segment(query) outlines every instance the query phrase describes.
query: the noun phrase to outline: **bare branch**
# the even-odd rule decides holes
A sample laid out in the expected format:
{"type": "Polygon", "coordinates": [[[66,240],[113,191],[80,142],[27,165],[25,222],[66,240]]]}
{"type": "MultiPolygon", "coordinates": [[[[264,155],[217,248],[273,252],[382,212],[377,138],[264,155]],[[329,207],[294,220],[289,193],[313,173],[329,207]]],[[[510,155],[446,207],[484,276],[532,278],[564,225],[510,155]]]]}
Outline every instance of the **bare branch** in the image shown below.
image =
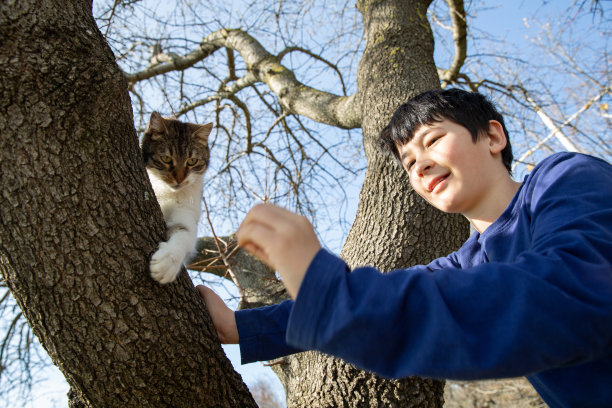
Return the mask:
{"type": "MultiPolygon", "coordinates": [[[[360,128],[361,119],[357,108],[355,95],[347,96],[340,96],[318,90],[307,86],[298,81],[292,71],[286,68],[279,62],[279,58],[266,51],[263,46],[247,33],[241,30],[233,29],[221,29],[214,32],[204,39],[197,48],[184,56],[173,56],[167,62],[151,66],[140,72],[134,73],[125,73],[126,79],[131,83],[154,77],[168,72],[184,70],[203,60],[221,47],[226,47],[237,51],[243,58],[250,74],[238,89],[251,84],[253,79],[266,83],[286,110],[290,113],[306,116],[318,122],[346,129],[360,128]]],[[[222,91],[228,92],[228,87],[222,91]]]]}
{"type": "Polygon", "coordinates": [[[306,49],[300,47],[292,46],[294,47],[289,47],[280,52],[278,55],[280,61],[287,54],[292,52],[297,51],[304,53],[308,55],[314,59],[322,62],[328,66],[337,73],[342,86],[343,94],[346,95],[346,87],[340,70],[336,64],[334,64],[318,55],[306,49]]]}
{"type": "MultiPolygon", "coordinates": [[[[602,90],[599,94],[592,98],[584,105],[577,111],[561,124],[562,125],[557,126],[553,124],[551,131],[545,138],[541,140],[532,148],[523,153],[520,158],[516,161],[517,163],[522,162],[528,157],[540,148],[544,144],[550,139],[556,135],[556,134],[561,133],[561,129],[566,126],[574,120],[581,114],[591,107],[595,103],[603,97],[607,93],[612,92],[612,87],[607,87],[602,90]]],[[[515,166],[513,164],[513,169],[515,166]]]]}
{"type": "Polygon", "coordinates": [[[456,80],[465,61],[467,53],[467,30],[466,15],[464,7],[463,0],[446,0],[447,2],[452,22],[452,29],[454,44],[454,58],[450,67],[441,73],[442,87],[445,87],[456,80]]]}
{"type": "Polygon", "coordinates": [[[200,45],[196,49],[182,57],[176,56],[171,56],[167,62],[159,63],[148,67],[142,71],[134,73],[123,73],[128,82],[132,83],[151,78],[155,76],[167,73],[172,71],[183,70],[188,68],[212,54],[222,46],[218,41],[222,41],[223,36],[227,34],[227,30],[222,29],[213,33],[204,39],[200,45]]]}

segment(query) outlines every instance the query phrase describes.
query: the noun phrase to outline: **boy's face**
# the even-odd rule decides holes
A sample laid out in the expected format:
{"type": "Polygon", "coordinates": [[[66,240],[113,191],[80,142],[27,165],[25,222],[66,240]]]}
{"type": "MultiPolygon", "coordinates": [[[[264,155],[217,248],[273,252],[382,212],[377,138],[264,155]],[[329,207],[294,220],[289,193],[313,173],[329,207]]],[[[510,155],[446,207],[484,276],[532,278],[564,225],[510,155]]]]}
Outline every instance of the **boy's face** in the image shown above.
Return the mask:
{"type": "Polygon", "coordinates": [[[415,131],[414,136],[407,144],[397,146],[402,165],[409,175],[411,185],[416,192],[433,206],[445,212],[467,214],[479,209],[494,183],[499,181],[500,158],[492,154],[497,150],[492,147],[491,136],[483,134],[474,144],[470,132],[464,127],[452,121],[446,120],[422,126],[415,131]]]}

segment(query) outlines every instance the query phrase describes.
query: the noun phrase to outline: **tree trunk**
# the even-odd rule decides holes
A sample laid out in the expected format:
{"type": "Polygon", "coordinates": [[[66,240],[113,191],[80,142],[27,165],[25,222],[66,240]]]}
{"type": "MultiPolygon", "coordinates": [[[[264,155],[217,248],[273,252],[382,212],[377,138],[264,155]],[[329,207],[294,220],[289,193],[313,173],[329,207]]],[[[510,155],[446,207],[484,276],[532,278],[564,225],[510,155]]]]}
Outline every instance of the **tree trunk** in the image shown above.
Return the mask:
{"type": "Polygon", "coordinates": [[[91,1],[47,1],[22,0],[3,2],[0,11],[0,161],[2,192],[0,199],[0,269],[6,282],[44,348],[63,373],[72,389],[72,407],[256,407],[252,397],[225,357],[199,295],[184,272],[175,283],[163,287],[149,278],[148,259],[164,235],[165,225],[141,161],[126,84],[91,15],[91,1]]]}
{"type": "MultiPolygon", "coordinates": [[[[424,202],[411,188],[404,172],[388,157],[382,157],[376,146],[376,139],[396,108],[412,96],[425,90],[439,88],[439,80],[433,58],[434,41],[426,16],[426,11],[431,1],[412,0],[368,1],[358,1],[358,7],[363,16],[367,44],[358,69],[358,99],[361,107],[363,139],[368,164],[364,183],[362,187],[357,215],[341,254],[350,266],[374,265],[384,271],[396,268],[425,263],[456,250],[465,240],[469,232],[468,222],[461,216],[444,214],[424,202]]],[[[288,407],[440,407],[443,403],[444,382],[414,378],[390,381],[356,369],[350,365],[317,353],[309,352],[276,361],[273,367],[286,388],[288,407]]]]}

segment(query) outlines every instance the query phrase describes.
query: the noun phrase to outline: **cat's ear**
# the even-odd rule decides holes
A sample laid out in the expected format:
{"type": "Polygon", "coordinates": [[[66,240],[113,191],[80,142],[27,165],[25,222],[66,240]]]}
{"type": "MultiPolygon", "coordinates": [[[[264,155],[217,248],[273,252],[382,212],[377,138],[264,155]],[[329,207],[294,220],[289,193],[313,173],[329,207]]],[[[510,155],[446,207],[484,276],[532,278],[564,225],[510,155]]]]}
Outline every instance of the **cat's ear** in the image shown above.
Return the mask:
{"type": "Polygon", "coordinates": [[[204,125],[200,126],[194,131],[193,136],[194,138],[202,143],[207,143],[209,134],[210,134],[213,128],[213,123],[209,123],[204,125]]]}
{"type": "Polygon", "coordinates": [[[151,115],[149,123],[149,129],[152,133],[152,137],[154,140],[159,139],[159,134],[168,132],[163,118],[158,112],[154,111],[151,115]]]}

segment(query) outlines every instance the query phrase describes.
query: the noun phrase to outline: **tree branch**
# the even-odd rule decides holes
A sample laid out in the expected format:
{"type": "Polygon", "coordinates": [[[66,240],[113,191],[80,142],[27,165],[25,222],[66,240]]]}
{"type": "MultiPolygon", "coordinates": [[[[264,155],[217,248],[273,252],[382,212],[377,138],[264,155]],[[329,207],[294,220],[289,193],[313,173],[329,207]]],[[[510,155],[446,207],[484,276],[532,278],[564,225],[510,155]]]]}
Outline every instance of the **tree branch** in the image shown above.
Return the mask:
{"type": "MultiPolygon", "coordinates": [[[[607,87],[602,90],[594,97],[590,99],[577,111],[567,119],[559,126],[555,125],[553,122],[551,127],[545,122],[551,131],[545,138],[540,141],[532,148],[523,153],[519,159],[515,162],[523,162],[525,159],[536,151],[545,143],[550,139],[555,136],[559,139],[559,134],[563,135],[563,138],[569,140],[561,131],[562,128],[566,126],[574,120],[581,114],[591,107],[594,103],[601,99],[606,93],[611,93],[612,87],[607,87]]],[[[582,149],[572,144],[568,145],[564,144],[568,151],[578,151],[582,152],[582,149]]],[[[534,109],[538,110],[538,108],[534,101],[534,109]]],[[[541,118],[543,117],[540,114],[541,109],[538,113],[541,118]]],[[[564,140],[559,140],[562,144],[564,140]]]]}
{"type": "Polygon", "coordinates": [[[454,42],[454,49],[455,51],[454,58],[449,68],[441,73],[442,87],[445,87],[456,80],[465,61],[467,53],[467,30],[466,15],[464,7],[463,0],[446,0],[447,2],[452,22],[452,30],[454,42]]]}
{"type": "Polygon", "coordinates": [[[166,62],[151,66],[140,72],[124,74],[127,80],[132,83],[173,71],[185,70],[208,57],[220,48],[224,47],[237,51],[245,61],[248,71],[240,85],[228,86],[218,92],[218,96],[207,98],[208,101],[239,90],[257,81],[266,83],[275,94],[283,107],[287,112],[305,116],[318,122],[346,129],[357,128],[361,126],[361,119],[356,101],[355,95],[345,96],[340,96],[325,92],[306,86],[297,80],[292,71],[282,65],[278,57],[270,53],[258,42],[246,32],[236,29],[221,29],[204,38],[197,48],[184,56],[173,56],[166,62]]]}
{"type": "Polygon", "coordinates": [[[187,266],[188,269],[197,271],[206,272],[231,280],[240,288],[240,302],[239,309],[263,306],[277,303],[289,298],[282,284],[276,277],[274,271],[242,249],[236,249],[236,238],[232,235],[225,237],[204,237],[199,239],[196,246],[197,254],[187,266]],[[220,248],[219,242],[227,243],[226,248],[220,248]],[[232,269],[232,274],[228,274],[228,267],[232,269]]]}
{"type": "MultiPolygon", "coordinates": [[[[227,31],[222,29],[215,32],[204,39],[196,49],[182,57],[173,55],[165,62],[152,65],[139,72],[133,73],[124,73],[125,77],[130,84],[147,79],[173,71],[178,71],[187,69],[212,54],[222,46],[218,43],[227,31]]],[[[161,59],[157,58],[158,62],[161,59]]]]}
{"type": "Polygon", "coordinates": [[[298,51],[306,54],[312,58],[322,62],[336,72],[341,83],[344,95],[346,95],[346,87],[342,75],[338,66],[325,59],[318,55],[308,50],[301,47],[293,46],[294,47],[289,47],[280,52],[278,55],[279,60],[282,60],[283,57],[291,52],[298,51]]]}

